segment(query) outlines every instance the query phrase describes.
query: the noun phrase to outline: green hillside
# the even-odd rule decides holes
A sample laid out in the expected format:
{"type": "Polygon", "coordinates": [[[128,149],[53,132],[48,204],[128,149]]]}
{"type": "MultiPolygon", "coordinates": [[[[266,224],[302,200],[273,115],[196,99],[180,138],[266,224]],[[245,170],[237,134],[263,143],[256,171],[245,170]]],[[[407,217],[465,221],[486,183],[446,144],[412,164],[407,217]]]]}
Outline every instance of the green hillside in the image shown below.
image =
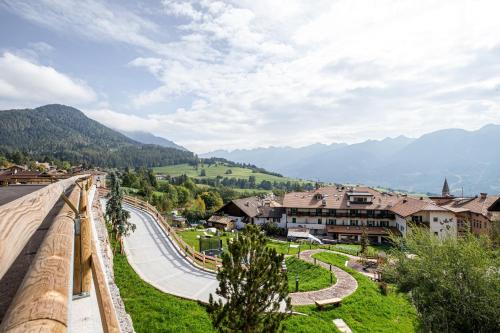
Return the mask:
{"type": "Polygon", "coordinates": [[[299,182],[304,183],[304,181],[292,178],[285,177],[281,177],[260,172],[256,172],[249,168],[230,166],[224,163],[220,163],[216,165],[212,164],[203,166],[200,164],[197,166],[186,164],[179,164],[153,168],[155,173],[169,175],[173,177],[184,175],[193,178],[202,179],[215,178],[218,176],[225,178],[232,178],[236,179],[241,178],[248,179],[249,176],[255,176],[256,183],[259,183],[263,181],[278,182],[299,182]],[[201,176],[202,170],[205,170],[205,176],[201,176]],[[231,169],[231,173],[227,172],[231,169]]]}
{"type": "Polygon", "coordinates": [[[53,104],[33,109],[12,110],[0,111],[0,152],[9,153],[16,151],[22,151],[36,159],[43,160],[43,158],[65,160],[75,164],[85,163],[97,166],[108,167],[133,167],[146,166],[150,167],[164,165],[193,162],[197,158],[190,152],[153,145],[143,144],[133,140],[87,117],[80,111],[74,108],[62,105],[53,104]]]}

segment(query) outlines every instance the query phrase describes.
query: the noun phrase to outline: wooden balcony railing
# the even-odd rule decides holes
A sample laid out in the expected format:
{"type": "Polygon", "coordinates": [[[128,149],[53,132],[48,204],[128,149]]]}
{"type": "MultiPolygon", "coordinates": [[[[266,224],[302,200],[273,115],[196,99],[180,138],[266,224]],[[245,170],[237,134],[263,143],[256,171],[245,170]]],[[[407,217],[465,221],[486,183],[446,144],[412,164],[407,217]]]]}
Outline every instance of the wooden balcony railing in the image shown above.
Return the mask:
{"type": "MultiPolygon", "coordinates": [[[[52,223],[0,325],[0,332],[66,332],[70,330],[70,320],[69,316],[74,289],[72,287],[79,278],[85,279],[91,276],[87,271],[92,271],[98,304],[101,315],[103,332],[120,332],[119,324],[108,286],[106,276],[102,268],[96,249],[96,236],[92,237],[87,201],[87,191],[91,185],[91,179],[85,174],[55,183],[1,207],[0,212],[0,252],[2,273],[8,269],[21,250],[66,189],[72,186],[71,193],[53,219],[52,223]],[[81,221],[79,233],[75,227],[75,221],[81,221]],[[77,236],[82,241],[82,246],[75,246],[77,236]],[[82,260],[75,260],[79,251],[82,260]]],[[[90,287],[82,283],[84,291],[88,291],[90,287]]]]}
{"type": "MultiPolygon", "coordinates": [[[[71,284],[73,273],[72,269],[74,236],[74,220],[76,216],[74,212],[68,204],[65,204],[53,220],[52,224],[39,248],[35,257],[4,318],[0,327],[0,332],[67,332],[69,323],[69,303],[72,297],[71,284]]],[[[31,196],[32,200],[42,209],[50,210],[49,202],[53,202],[53,196],[58,198],[61,194],[61,187],[55,187],[42,192],[35,196],[31,196]],[[47,192],[48,197],[40,195],[47,192]]],[[[78,202],[80,188],[75,185],[69,197],[70,201],[74,203],[78,202]]],[[[30,210],[21,216],[28,219],[32,213],[35,218],[40,218],[40,214],[30,210]]],[[[14,226],[23,225],[19,223],[14,226]]],[[[2,220],[3,223],[9,220],[2,220]]],[[[23,206],[15,208],[19,209],[23,206]]]]}
{"type": "Polygon", "coordinates": [[[76,176],[49,185],[4,205],[0,206],[0,247],[0,279],[16,259],[29,240],[58,200],[63,192],[75,183],[81,176],[76,176]]]}

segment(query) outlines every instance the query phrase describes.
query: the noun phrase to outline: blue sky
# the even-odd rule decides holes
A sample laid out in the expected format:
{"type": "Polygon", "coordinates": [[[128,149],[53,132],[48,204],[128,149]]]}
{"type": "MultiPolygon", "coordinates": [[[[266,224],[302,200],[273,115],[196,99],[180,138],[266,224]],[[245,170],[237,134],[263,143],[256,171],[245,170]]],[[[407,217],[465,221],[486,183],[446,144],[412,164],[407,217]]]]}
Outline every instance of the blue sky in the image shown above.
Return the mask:
{"type": "Polygon", "coordinates": [[[167,0],[136,3],[135,1],[0,0],[0,109],[34,107],[50,103],[62,103],[77,107],[93,118],[111,127],[124,130],[144,130],[173,140],[196,152],[265,146],[300,146],[313,143],[352,142],[402,135],[417,136],[430,131],[452,127],[475,129],[489,123],[500,123],[500,26],[498,1],[464,1],[456,0],[426,1],[387,0],[375,1],[341,0],[300,1],[296,0],[186,1],[167,0]]]}

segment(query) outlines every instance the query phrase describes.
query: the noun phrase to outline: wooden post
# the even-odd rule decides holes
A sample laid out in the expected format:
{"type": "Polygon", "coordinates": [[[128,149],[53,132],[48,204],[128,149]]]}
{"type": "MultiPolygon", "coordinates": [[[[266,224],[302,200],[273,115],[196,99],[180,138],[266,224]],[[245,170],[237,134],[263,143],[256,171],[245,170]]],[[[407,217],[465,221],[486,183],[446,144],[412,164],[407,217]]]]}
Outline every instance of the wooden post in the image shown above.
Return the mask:
{"type": "Polygon", "coordinates": [[[80,226],[80,234],[75,234],[75,248],[74,271],[74,284],[73,293],[82,295],[90,292],[92,278],[91,263],[91,258],[92,252],[91,243],[92,241],[90,221],[88,215],[88,201],[87,197],[88,193],[87,191],[89,182],[86,180],[81,183],[81,188],[79,204],[80,226]]]}

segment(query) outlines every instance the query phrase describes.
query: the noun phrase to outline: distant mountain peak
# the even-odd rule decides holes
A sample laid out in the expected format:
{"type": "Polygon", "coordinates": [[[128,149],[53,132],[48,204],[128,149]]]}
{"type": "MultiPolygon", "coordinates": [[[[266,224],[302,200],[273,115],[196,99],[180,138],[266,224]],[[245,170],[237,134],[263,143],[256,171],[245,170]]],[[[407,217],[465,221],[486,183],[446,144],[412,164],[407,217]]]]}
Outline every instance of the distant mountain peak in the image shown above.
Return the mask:
{"type": "Polygon", "coordinates": [[[157,136],[145,131],[118,131],[126,136],[134,140],[144,144],[153,144],[169,148],[175,148],[181,150],[188,151],[187,149],[181,146],[170,140],[157,136]]]}

